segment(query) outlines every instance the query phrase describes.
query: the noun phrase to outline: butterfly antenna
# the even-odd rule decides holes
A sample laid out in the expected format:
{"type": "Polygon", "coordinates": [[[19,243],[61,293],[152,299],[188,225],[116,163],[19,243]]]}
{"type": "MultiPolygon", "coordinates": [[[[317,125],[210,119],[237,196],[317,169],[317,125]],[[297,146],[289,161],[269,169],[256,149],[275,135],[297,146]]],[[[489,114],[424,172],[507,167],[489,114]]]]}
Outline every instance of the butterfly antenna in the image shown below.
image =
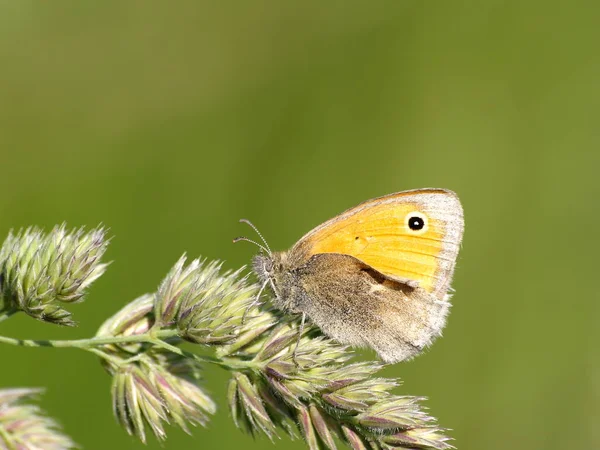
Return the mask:
{"type": "Polygon", "coordinates": [[[257,246],[270,255],[271,254],[269,249],[259,243],[255,241],[250,239],[243,236],[241,236],[234,239],[233,238],[233,243],[238,243],[236,242],[244,241],[249,242],[257,246]]]}
{"type": "Polygon", "coordinates": [[[266,250],[269,255],[273,255],[272,254],[271,250],[267,242],[263,236],[257,228],[253,223],[246,219],[240,219],[240,222],[249,225],[257,234],[260,238],[261,240],[264,244],[264,246],[260,245],[259,246],[264,249],[266,250]]]}

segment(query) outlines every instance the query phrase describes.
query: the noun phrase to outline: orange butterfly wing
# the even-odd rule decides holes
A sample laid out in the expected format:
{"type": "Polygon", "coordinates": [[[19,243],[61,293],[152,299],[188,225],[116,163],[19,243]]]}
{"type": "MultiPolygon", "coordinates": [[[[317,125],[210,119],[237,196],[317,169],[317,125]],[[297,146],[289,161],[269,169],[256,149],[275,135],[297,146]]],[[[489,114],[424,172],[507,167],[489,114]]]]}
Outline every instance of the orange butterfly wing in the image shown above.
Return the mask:
{"type": "Polygon", "coordinates": [[[317,227],[299,240],[292,250],[305,258],[322,253],[339,253],[353,256],[387,276],[400,281],[417,282],[418,286],[442,299],[446,295],[451,280],[463,232],[464,225],[462,208],[457,196],[453,192],[440,189],[421,189],[392,194],[365,202],[341,214],[317,227]]]}

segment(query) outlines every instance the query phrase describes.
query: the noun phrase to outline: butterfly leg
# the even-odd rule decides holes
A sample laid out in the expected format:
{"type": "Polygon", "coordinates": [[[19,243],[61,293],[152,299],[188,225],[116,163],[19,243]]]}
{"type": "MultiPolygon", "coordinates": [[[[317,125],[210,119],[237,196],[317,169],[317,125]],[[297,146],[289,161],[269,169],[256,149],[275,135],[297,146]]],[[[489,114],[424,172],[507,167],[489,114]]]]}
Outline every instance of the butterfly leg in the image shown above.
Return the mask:
{"type": "Polygon", "coordinates": [[[304,329],[305,325],[306,315],[305,313],[302,313],[302,317],[300,325],[297,339],[292,356],[292,359],[297,368],[301,368],[296,358],[297,351],[299,347],[300,342],[304,329]]]}
{"type": "Polygon", "coordinates": [[[248,313],[253,307],[257,306],[260,302],[260,297],[262,293],[268,282],[268,280],[263,283],[258,292],[255,298],[252,302],[246,309],[243,314],[241,324],[244,325],[248,313]]]}

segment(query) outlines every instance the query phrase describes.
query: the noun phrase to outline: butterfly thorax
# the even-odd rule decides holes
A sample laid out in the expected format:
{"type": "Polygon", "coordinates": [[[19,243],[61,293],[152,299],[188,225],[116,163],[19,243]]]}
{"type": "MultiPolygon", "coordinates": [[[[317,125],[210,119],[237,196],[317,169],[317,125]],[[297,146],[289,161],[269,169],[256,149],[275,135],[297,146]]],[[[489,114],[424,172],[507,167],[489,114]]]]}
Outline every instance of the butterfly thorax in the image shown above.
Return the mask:
{"type": "Polygon", "coordinates": [[[275,297],[274,302],[276,307],[283,310],[291,312],[298,312],[294,306],[294,302],[292,292],[294,289],[294,274],[290,266],[288,258],[288,252],[274,252],[269,255],[263,254],[259,254],[254,257],[252,261],[252,266],[262,285],[266,282],[273,292],[275,297]]]}

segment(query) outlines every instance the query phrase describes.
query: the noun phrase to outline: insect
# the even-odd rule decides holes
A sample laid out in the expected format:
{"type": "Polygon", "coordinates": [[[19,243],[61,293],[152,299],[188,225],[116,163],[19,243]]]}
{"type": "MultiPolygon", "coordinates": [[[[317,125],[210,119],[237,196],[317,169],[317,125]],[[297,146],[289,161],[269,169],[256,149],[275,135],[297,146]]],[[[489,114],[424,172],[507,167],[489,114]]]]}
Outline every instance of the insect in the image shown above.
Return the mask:
{"type": "MultiPolygon", "coordinates": [[[[441,334],[450,306],[450,286],[464,229],[463,210],[457,195],[449,190],[429,188],[394,193],[366,201],[323,223],[305,235],[288,251],[272,252],[256,228],[249,222],[264,242],[261,252],[253,258],[253,269],[263,284],[261,291],[268,285],[273,290],[275,306],[283,311],[302,316],[302,327],[307,319],[319,327],[323,333],[344,344],[373,348],[384,362],[392,363],[408,359],[418,354],[441,334]]],[[[242,237],[235,240],[251,240],[242,237]]]]}

